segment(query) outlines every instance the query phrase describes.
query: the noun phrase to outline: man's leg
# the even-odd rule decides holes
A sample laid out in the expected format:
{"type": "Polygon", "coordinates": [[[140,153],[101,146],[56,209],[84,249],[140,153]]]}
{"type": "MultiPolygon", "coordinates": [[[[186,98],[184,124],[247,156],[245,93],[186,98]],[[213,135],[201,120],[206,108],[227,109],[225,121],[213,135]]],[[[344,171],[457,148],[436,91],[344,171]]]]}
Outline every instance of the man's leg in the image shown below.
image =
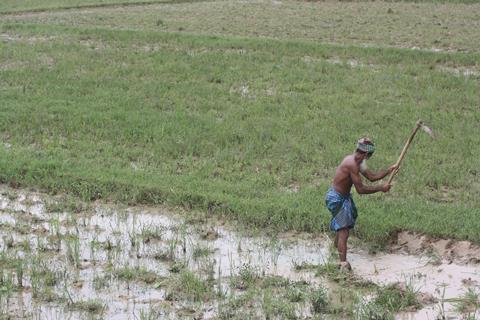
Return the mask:
{"type": "Polygon", "coordinates": [[[336,244],[337,250],[338,248],[340,262],[346,262],[347,250],[347,242],[349,235],[349,230],[348,228],[344,228],[339,230],[338,229],[336,236],[336,244]]]}

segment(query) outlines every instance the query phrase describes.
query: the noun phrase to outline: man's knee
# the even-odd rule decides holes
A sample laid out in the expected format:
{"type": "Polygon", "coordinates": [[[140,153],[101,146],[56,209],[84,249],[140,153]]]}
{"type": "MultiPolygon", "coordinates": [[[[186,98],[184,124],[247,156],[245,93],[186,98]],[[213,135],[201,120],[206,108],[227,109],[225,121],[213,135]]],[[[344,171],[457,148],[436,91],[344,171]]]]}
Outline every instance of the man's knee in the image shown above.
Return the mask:
{"type": "Polygon", "coordinates": [[[349,229],[347,228],[343,228],[337,231],[337,237],[344,238],[348,238],[349,234],[349,229]]]}

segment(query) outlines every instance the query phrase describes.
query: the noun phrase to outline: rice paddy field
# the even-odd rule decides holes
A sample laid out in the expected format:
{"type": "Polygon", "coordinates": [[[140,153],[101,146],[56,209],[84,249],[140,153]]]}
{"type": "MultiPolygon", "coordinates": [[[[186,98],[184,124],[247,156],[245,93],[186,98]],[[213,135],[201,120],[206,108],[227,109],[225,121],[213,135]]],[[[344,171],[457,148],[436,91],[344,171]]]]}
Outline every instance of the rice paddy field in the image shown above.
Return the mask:
{"type": "Polygon", "coordinates": [[[354,151],[357,138],[370,135],[378,147],[368,167],[382,170],[395,162],[418,118],[434,130],[435,139],[418,132],[389,193],[354,197],[360,212],[354,234],[358,248],[387,249],[401,231],[476,245],[480,244],[480,157],[480,4],[476,1],[282,1],[278,0],[226,1],[5,0],[0,2],[0,181],[2,188],[0,310],[3,318],[63,319],[104,318],[114,319],[201,318],[271,318],[393,319],[406,310],[418,310],[442,300],[451,307],[429,311],[437,316],[455,310],[453,317],[479,317],[478,268],[466,271],[474,274],[470,287],[438,295],[436,302],[422,300],[414,286],[422,280],[408,281],[406,287],[387,285],[367,277],[346,279],[330,267],[329,239],[324,237],[330,218],[323,201],[337,166],[344,156],[354,151]],[[310,244],[291,251],[277,238],[283,234],[304,235],[310,244]],[[263,255],[244,256],[241,243],[252,241],[249,252],[265,251],[263,255]],[[219,224],[233,227],[232,234],[219,231],[219,224]],[[282,257],[291,268],[283,270],[277,266],[282,257]],[[238,231],[267,237],[242,238],[238,231]],[[372,296],[367,302],[358,297],[372,296]]]}

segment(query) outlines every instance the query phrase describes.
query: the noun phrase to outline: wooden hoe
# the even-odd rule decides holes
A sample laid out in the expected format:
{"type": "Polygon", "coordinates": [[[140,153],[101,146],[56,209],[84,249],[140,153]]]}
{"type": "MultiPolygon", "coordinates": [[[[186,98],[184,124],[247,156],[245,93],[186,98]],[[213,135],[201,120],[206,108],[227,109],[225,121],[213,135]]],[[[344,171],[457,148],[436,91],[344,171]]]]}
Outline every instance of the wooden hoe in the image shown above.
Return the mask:
{"type": "Polygon", "coordinates": [[[389,178],[387,183],[390,184],[393,180],[394,177],[397,173],[399,169],[400,164],[405,156],[406,152],[418,130],[421,129],[427,133],[433,138],[434,137],[433,132],[430,128],[425,125],[422,120],[418,120],[416,123],[415,127],[406,143],[403,148],[399,157],[396,163],[395,163],[398,167],[397,169],[392,172],[389,178]]]}

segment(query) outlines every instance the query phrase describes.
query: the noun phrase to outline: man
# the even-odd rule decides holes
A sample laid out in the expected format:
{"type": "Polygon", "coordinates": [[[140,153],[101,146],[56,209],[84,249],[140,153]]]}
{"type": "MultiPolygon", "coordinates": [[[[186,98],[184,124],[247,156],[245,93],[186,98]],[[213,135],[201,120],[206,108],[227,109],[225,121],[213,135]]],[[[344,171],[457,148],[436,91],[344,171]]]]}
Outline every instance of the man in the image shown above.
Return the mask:
{"type": "Polygon", "coordinates": [[[351,270],[351,267],[346,258],[347,254],[347,242],[349,235],[349,231],[354,227],[357,216],[357,210],[350,192],[353,184],[356,190],[360,194],[369,194],[379,192],[388,192],[391,186],[387,183],[379,185],[368,186],[363,184],[360,173],[370,181],[378,181],[399,168],[395,165],[390,166],[387,170],[382,170],[376,173],[369,170],[366,164],[366,160],[371,157],[375,150],[373,142],[368,138],[361,138],[357,143],[356,151],[353,154],[346,156],[337,168],[333,179],[333,183],[326,195],[326,206],[332,214],[330,229],[336,232],[335,246],[338,250],[341,270],[351,270]]]}

